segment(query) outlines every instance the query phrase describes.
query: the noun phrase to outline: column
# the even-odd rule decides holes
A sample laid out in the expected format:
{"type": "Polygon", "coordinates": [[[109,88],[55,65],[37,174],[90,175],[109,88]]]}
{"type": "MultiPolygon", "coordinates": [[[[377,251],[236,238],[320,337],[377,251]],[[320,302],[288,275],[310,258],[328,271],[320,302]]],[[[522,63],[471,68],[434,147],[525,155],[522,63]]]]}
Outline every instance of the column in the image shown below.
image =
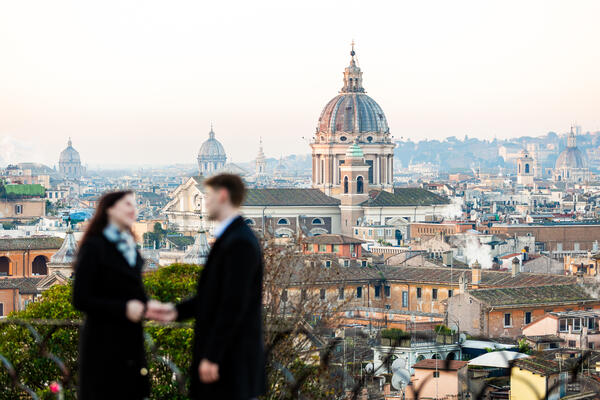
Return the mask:
{"type": "Polygon", "coordinates": [[[379,156],[376,155],[374,160],[375,168],[375,179],[374,177],[375,184],[381,184],[380,175],[380,161],[379,156]]]}

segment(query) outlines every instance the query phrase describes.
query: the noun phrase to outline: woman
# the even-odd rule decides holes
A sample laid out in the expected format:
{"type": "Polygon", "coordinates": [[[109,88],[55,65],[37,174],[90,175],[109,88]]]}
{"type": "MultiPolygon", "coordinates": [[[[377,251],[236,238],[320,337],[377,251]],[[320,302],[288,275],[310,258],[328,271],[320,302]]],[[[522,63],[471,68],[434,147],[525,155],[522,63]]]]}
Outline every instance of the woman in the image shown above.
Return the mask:
{"type": "Polygon", "coordinates": [[[80,243],[75,269],[73,304],[75,308],[85,313],[86,317],[80,336],[79,400],[98,399],[142,399],[149,396],[149,384],[144,345],[143,328],[141,322],[144,315],[147,300],[141,277],[143,261],[137,250],[131,229],[136,219],[136,208],[133,194],[130,190],[107,193],[100,200],[95,214],[80,243]]]}

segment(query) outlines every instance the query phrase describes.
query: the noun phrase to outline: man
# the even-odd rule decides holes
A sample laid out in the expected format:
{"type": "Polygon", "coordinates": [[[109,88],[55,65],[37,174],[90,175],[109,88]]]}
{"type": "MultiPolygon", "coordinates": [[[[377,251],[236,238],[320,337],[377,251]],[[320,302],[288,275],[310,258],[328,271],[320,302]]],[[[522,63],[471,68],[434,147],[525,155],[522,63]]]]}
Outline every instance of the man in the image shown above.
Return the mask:
{"type": "Polygon", "coordinates": [[[196,295],[174,307],[156,306],[149,305],[147,317],[167,321],[195,318],[195,331],[190,392],[192,399],[203,399],[251,400],[265,393],[266,388],[264,347],[262,327],[262,283],[263,267],[261,250],[256,237],[240,215],[239,208],[244,198],[245,188],[240,176],[229,174],[220,174],[205,180],[205,205],[209,218],[217,222],[214,234],[216,238],[198,283],[196,295]]]}

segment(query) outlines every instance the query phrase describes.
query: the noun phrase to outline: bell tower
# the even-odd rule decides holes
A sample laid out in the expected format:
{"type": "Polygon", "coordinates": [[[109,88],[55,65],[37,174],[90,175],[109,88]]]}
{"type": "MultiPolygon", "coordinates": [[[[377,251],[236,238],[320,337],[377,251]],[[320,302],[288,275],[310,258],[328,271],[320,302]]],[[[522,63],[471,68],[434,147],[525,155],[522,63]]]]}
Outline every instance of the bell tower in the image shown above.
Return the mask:
{"type": "Polygon", "coordinates": [[[533,186],[535,173],[534,168],[534,161],[527,150],[523,150],[520,157],[517,162],[517,184],[522,185],[529,186],[533,186]]]}
{"type": "Polygon", "coordinates": [[[368,177],[369,166],[365,161],[363,150],[359,145],[358,139],[347,148],[344,163],[340,168],[342,185],[341,202],[341,210],[342,234],[352,236],[353,226],[357,225],[359,218],[363,217],[364,213],[361,204],[368,199],[369,188],[368,177]]]}

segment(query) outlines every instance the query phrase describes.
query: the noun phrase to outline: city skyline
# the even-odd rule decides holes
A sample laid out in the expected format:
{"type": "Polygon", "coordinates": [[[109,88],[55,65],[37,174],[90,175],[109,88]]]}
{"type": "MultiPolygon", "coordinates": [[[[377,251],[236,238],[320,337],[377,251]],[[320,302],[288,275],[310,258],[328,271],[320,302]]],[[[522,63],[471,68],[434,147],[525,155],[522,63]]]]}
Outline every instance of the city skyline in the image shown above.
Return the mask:
{"type": "Polygon", "coordinates": [[[367,93],[383,107],[394,139],[409,138],[415,141],[467,135],[483,139],[542,135],[551,130],[563,134],[574,120],[586,131],[600,130],[596,99],[600,86],[595,67],[600,60],[592,45],[600,30],[593,20],[600,6],[592,1],[563,6],[558,2],[538,2],[483,5],[473,2],[448,5],[438,2],[433,13],[423,5],[377,3],[366,8],[357,2],[321,5],[239,4],[234,6],[182,4],[164,9],[157,3],[114,3],[112,7],[95,8],[73,2],[39,3],[34,12],[19,4],[0,5],[0,47],[6,61],[0,67],[0,140],[4,162],[34,161],[54,165],[69,136],[87,165],[192,164],[213,123],[216,136],[226,149],[229,161],[246,162],[256,157],[259,137],[263,137],[266,156],[310,153],[307,140],[312,137],[322,108],[342,87],[342,71],[349,63],[350,40],[354,39],[367,93]]]}

